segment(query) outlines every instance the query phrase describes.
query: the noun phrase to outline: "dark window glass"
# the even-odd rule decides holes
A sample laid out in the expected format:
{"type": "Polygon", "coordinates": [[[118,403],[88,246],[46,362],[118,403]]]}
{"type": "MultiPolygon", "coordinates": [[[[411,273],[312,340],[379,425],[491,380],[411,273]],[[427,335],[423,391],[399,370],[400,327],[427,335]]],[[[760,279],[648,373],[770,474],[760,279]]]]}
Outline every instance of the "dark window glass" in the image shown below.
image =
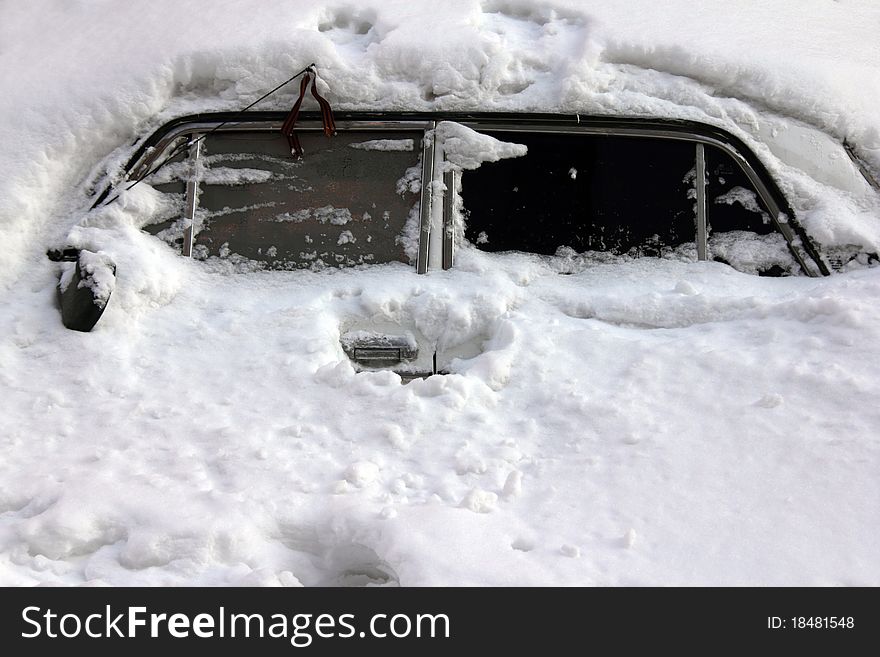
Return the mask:
{"type": "Polygon", "coordinates": [[[761,200],[747,176],[728,154],[716,148],[706,148],[707,213],[709,232],[709,258],[728,264],[742,272],[771,276],[789,275],[798,269],[785,240],[772,222],[765,204],[761,200]]]}
{"type": "Polygon", "coordinates": [[[237,255],[272,268],[296,268],[316,266],[347,266],[408,260],[399,236],[418,199],[413,181],[419,181],[418,169],[422,132],[402,132],[343,132],[330,139],[319,133],[301,132],[299,136],[306,155],[300,159],[292,158],[286,138],[274,133],[218,133],[207,137],[203,145],[194,255],[198,257],[237,255]]]}
{"type": "Polygon", "coordinates": [[[466,213],[466,238],[482,249],[492,251],[516,250],[547,254],[554,254],[559,247],[570,247],[579,252],[602,251],[655,255],[661,246],[675,246],[695,240],[694,203],[692,190],[695,149],[694,144],[672,140],[609,136],[496,132],[485,131],[500,140],[525,144],[529,148],[526,156],[483,165],[462,175],[462,200],[466,213]]]}
{"type": "Polygon", "coordinates": [[[748,231],[763,235],[775,232],[766,208],[745,173],[725,152],[713,147],[706,147],[707,193],[707,214],[710,233],[717,233],[737,230],[748,231]]]}
{"type": "MultiPolygon", "coordinates": [[[[173,158],[168,159],[166,164],[145,182],[151,186],[166,195],[169,202],[164,209],[170,212],[170,216],[164,213],[154,216],[151,223],[143,227],[144,231],[157,236],[165,240],[179,248],[182,241],[183,227],[181,220],[184,205],[186,186],[186,179],[190,176],[191,168],[187,163],[188,156],[187,149],[180,147],[187,142],[185,138],[176,141],[168,147],[167,151],[171,153],[181,149],[173,158]]],[[[150,166],[156,166],[156,162],[150,166]]]]}

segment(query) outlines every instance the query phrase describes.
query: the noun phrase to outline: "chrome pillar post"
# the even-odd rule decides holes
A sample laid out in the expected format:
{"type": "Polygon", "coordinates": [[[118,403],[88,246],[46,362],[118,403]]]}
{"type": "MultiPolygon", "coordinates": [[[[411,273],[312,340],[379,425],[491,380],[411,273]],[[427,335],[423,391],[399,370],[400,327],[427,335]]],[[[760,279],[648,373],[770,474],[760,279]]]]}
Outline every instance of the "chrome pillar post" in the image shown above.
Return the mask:
{"type": "Polygon", "coordinates": [[[451,170],[444,173],[443,180],[446,190],[444,195],[443,216],[443,241],[442,268],[445,270],[452,268],[454,255],[454,223],[455,197],[457,181],[457,173],[451,170]]]}
{"type": "Polygon", "coordinates": [[[698,260],[703,261],[708,259],[707,214],[706,189],[706,181],[705,148],[703,143],[696,143],[696,150],[695,180],[696,196],[696,243],[698,260]]]}
{"type": "Polygon", "coordinates": [[[194,238],[194,216],[197,205],[198,189],[198,161],[200,156],[202,139],[200,134],[193,134],[192,141],[189,150],[189,159],[191,166],[191,174],[187,182],[186,187],[185,206],[184,217],[187,223],[184,235],[182,250],[182,256],[191,257],[192,253],[194,238]]]}
{"type": "Polygon", "coordinates": [[[428,272],[431,233],[432,213],[432,184],[434,175],[435,143],[435,132],[436,122],[432,122],[426,131],[423,145],[422,160],[422,169],[420,207],[420,221],[419,244],[417,262],[417,272],[423,274],[428,272]]]}

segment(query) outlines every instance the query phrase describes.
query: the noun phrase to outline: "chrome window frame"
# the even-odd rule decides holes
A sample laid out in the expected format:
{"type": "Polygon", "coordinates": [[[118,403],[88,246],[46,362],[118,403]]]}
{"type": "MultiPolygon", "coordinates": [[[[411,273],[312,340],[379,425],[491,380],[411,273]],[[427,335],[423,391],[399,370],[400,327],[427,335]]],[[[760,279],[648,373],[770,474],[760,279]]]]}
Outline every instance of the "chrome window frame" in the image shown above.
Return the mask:
{"type": "Polygon", "coordinates": [[[419,241],[416,268],[417,272],[421,274],[427,273],[430,266],[429,259],[431,235],[431,218],[433,202],[434,175],[436,154],[435,149],[435,132],[436,122],[432,121],[423,138],[421,187],[420,210],[419,241]]]}
{"type": "MultiPolygon", "coordinates": [[[[643,137],[691,142],[695,144],[695,162],[702,147],[713,146],[730,156],[750,181],[769,212],[776,229],[783,235],[794,258],[807,276],[829,275],[830,271],[814,244],[795,220],[794,214],[773,178],[752,150],[724,129],[708,124],[675,119],[547,114],[411,112],[337,112],[337,130],[389,131],[418,130],[423,132],[418,254],[414,268],[420,273],[454,267],[454,237],[452,228],[456,179],[454,174],[441,174],[442,144],[434,144],[434,127],[441,121],[453,121],[478,131],[521,133],[587,134],[626,137],[643,137]],[[442,196],[434,193],[444,188],[448,190],[442,196]]],[[[246,113],[216,113],[181,117],[166,124],[137,145],[126,166],[123,181],[134,181],[157,165],[161,157],[183,138],[195,139],[213,130],[227,132],[266,132],[279,131],[287,114],[280,112],[250,112],[246,113]]],[[[316,112],[303,112],[297,131],[321,131],[322,125],[316,112]]],[[[705,211],[705,178],[698,175],[696,180],[699,213],[700,197],[705,211]]],[[[97,198],[92,207],[100,205],[112,191],[109,186],[97,198]]],[[[706,245],[697,220],[697,246],[706,245]]]]}
{"type": "Polygon", "coordinates": [[[199,181],[197,176],[198,162],[201,156],[202,135],[196,132],[190,139],[188,156],[192,173],[186,182],[184,218],[186,222],[186,226],[182,248],[182,255],[191,258],[194,240],[194,223],[196,210],[198,206],[198,189],[199,181]]]}

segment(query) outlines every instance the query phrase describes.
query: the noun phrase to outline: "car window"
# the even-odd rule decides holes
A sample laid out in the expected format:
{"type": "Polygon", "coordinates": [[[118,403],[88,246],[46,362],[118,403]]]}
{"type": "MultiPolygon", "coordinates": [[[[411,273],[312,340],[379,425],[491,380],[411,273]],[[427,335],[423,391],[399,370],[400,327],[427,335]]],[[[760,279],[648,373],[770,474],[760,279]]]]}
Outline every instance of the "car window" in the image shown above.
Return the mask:
{"type": "MultiPolygon", "coordinates": [[[[659,256],[675,251],[678,257],[697,257],[696,144],[690,140],[633,136],[482,130],[484,134],[528,146],[525,156],[492,162],[461,173],[460,190],[465,239],[481,250],[494,252],[515,251],[552,255],[564,248],[579,253],[599,251],[631,256],[659,256]]],[[[796,265],[754,187],[739,165],[722,149],[706,145],[705,155],[708,256],[752,273],[788,274],[796,265]]]]}
{"type": "Polygon", "coordinates": [[[706,178],[708,202],[707,213],[710,234],[735,230],[748,231],[763,235],[775,232],[767,208],[742,170],[727,154],[714,147],[706,147],[706,178]]]}
{"type": "Polygon", "coordinates": [[[700,127],[603,123],[557,127],[536,122],[533,127],[490,117],[481,121],[352,121],[330,140],[309,124],[299,131],[306,156],[293,158],[286,140],[269,121],[252,121],[216,130],[210,122],[183,123],[144,154],[133,175],[140,175],[172,152],[183,151],[149,180],[166,200],[144,228],[197,259],[229,259],[239,270],[341,267],[390,262],[411,262],[420,272],[453,266],[455,247],[467,243],[487,252],[515,251],[547,255],[581,253],[595,256],[658,257],[718,260],[746,272],[762,274],[821,273],[823,268],[777,187],[757,159],[743,145],[700,127]],[[695,163],[704,160],[702,182],[695,163]]]}
{"type": "Polygon", "coordinates": [[[671,246],[694,241],[693,201],[689,200],[687,174],[694,166],[694,146],[685,142],[592,135],[500,133],[488,132],[499,139],[512,139],[528,147],[526,156],[485,164],[478,169],[464,172],[461,181],[462,205],[466,212],[466,238],[481,249],[489,251],[515,250],[554,255],[559,247],[568,247],[578,252],[605,251],[622,254],[632,250],[653,254],[660,245],[671,246]]]}
{"type": "Polygon", "coordinates": [[[168,159],[168,163],[149,181],[152,188],[162,193],[164,202],[159,204],[160,210],[149,218],[149,222],[143,229],[167,242],[178,249],[182,246],[185,224],[183,219],[187,181],[192,175],[192,165],[188,160],[188,156],[184,139],[174,144],[175,148],[169,149],[175,154],[168,159]]]}
{"type": "MultiPolygon", "coordinates": [[[[196,171],[198,189],[192,255],[197,258],[219,257],[252,263],[258,268],[284,269],[337,267],[394,262],[408,262],[403,235],[407,223],[418,210],[422,130],[392,132],[345,131],[328,140],[322,133],[302,131],[299,136],[306,155],[301,158],[292,158],[286,138],[275,132],[219,132],[209,135],[201,142],[197,166],[172,165],[163,170],[157,190],[184,197],[186,176],[196,171]]],[[[182,241],[180,229],[175,234],[173,221],[153,225],[149,231],[170,238],[175,243],[182,241]]]]}

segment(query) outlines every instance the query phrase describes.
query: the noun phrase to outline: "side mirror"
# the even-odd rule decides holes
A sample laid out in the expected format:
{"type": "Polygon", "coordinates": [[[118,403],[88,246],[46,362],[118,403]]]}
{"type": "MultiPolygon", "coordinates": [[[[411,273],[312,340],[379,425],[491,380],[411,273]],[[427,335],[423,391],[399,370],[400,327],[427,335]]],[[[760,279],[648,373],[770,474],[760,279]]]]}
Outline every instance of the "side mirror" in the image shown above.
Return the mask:
{"type": "Polygon", "coordinates": [[[62,274],[58,287],[62,321],[66,328],[88,333],[100,319],[115,287],[116,275],[116,264],[105,254],[81,250],[76,258],[76,266],[62,274]]]}

